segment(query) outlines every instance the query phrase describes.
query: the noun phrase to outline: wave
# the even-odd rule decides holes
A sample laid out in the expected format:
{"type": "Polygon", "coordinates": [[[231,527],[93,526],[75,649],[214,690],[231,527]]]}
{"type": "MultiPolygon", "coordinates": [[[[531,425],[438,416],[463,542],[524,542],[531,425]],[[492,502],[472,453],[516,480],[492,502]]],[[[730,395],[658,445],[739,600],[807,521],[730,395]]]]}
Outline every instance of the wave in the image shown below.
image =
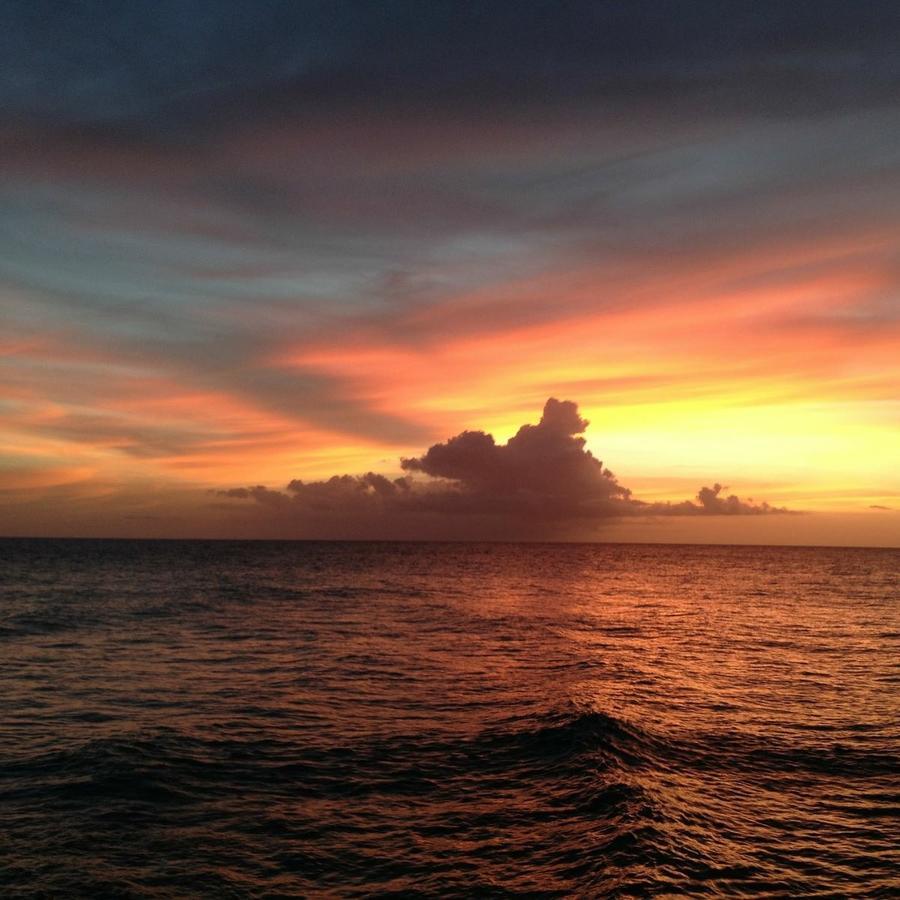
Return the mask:
{"type": "MultiPolygon", "coordinates": [[[[484,784],[496,779],[553,778],[560,781],[586,772],[624,775],[662,768],[701,772],[790,772],[860,777],[886,775],[900,771],[900,757],[894,752],[865,750],[837,743],[802,746],[789,746],[747,735],[700,735],[675,737],[653,732],[630,721],[603,712],[559,710],[540,717],[512,719],[472,737],[434,738],[428,735],[400,735],[337,743],[276,731],[277,736],[244,739],[187,734],[170,727],[151,732],[113,735],[63,749],[0,761],[0,784],[5,792],[15,783],[60,790],[76,783],[114,796],[121,781],[176,784],[225,789],[234,781],[250,786],[289,787],[311,796],[405,793],[447,783],[447,779],[477,774],[484,784]]],[[[111,719],[89,719],[106,726],[111,719]]]]}
{"type": "MultiPolygon", "coordinates": [[[[171,728],[145,733],[109,736],[62,749],[0,761],[0,800],[31,798],[47,803],[80,799],[91,802],[140,801],[155,802],[213,800],[234,790],[235,785],[314,799],[422,794],[444,790],[453,779],[478,778],[483,790],[551,778],[562,782],[583,776],[586,771],[620,773],[647,759],[648,742],[640,730],[604,713],[585,713],[570,719],[555,715],[536,725],[489,731],[470,739],[433,739],[426,735],[393,737],[341,744],[284,737],[242,740],[188,735],[171,728]]],[[[634,790],[619,785],[609,792],[610,805],[634,790]]]]}
{"type": "MultiPolygon", "coordinates": [[[[12,873],[51,852],[56,835],[66,832],[68,859],[80,853],[127,861],[127,883],[142,886],[138,893],[193,891],[245,896],[325,890],[408,893],[414,888],[426,895],[529,893],[648,894],[705,881],[713,893],[729,893],[722,885],[762,886],[777,894],[778,866],[747,861],[743,850],[725,864],[722,832],[747,826],[728,819],[729,806],[702,805],[697,786],[721,783],[751,767],[775,788],[791,767],[804,784],[811,778],[887,772],[899,761],[887,754],[865,755],[850,748],[780,747],[753,736],[673,738],[602,711],[565,708],[537,717],[510,718],[471,737],[406,734],[331,742],[273,729],[237,736],[189,734],[172,727],[141,733],[113,734],[87,742],[0,761],[0,825],[17,837],[0,856],[12,873]],[[200,877],[214,879],[200,890],[200,877]]],[[[864,820],[873,852],[864,862],[877,880],[879,854],[890,842],[877,815],[864,820]]],[[[79,895],[62,869],[50,871],[33,882],[38,893],[79,895]]],[[[870,782],[874,806],[890,805],[887,778],[870,782]]],[[[800,837],[796,847],[776,846],[772,857],[805,853],[800,837]]],[[[831,814],[852,816],[836,796],[831,814]]],[[[91,867],[93,894],[104,892],[91,867]]],[[[799,882],[783,883],[783,892],[797,892],[799,882]]],[[[764,848],[767,833],[760,824],[757,838],[764,848]]]]}

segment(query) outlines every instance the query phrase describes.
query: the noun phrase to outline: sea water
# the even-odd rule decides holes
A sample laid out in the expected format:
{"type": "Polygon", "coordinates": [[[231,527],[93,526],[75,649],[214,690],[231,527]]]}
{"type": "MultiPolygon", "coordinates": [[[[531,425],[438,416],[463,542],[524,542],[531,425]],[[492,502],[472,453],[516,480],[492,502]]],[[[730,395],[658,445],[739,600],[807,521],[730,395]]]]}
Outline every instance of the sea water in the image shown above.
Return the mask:
{"type": "Polygon", "coordinates": [[[898,896],[900,878],[900,552],[892,550],[622,545],[72,541],[8,540],[0,549],[0,894],[19,897],[255,897],[407,895],[430,896],[898,896]]]}

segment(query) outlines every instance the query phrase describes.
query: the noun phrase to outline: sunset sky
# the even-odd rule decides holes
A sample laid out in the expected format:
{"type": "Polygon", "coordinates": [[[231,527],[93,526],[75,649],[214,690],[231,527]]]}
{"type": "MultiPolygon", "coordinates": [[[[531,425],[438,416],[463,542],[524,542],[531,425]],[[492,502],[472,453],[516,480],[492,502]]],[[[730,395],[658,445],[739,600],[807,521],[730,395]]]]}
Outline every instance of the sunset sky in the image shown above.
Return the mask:
{"type": "Polygon", "coordinates": [[[5,3],[0,52],[0,535],[183,537],[463,537],[900,545],[900,5],[895,2],[438,2],[23,2],[5,3]],[[425,452],[468,430],[493,435],[460,470],[430,464],[425,452]],[[696,499],[701,487],[742,498],[728,510],[696,499]],[[333,475],[384,475],[389,488],[356,479],[316,488],[333,475]]]}

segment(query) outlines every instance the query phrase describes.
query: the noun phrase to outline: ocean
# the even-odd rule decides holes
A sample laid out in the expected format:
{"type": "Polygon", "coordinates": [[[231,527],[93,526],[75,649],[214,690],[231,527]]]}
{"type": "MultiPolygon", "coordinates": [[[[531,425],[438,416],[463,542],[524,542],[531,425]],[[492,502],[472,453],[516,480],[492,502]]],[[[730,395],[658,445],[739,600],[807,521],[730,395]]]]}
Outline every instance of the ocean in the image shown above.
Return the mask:
{"type": "Polygon", "coordinates": [[[704,546],[36,540],[0,540],[0,892],[4,897],[633,896],[900,897],[900,550],[704,546]]]}

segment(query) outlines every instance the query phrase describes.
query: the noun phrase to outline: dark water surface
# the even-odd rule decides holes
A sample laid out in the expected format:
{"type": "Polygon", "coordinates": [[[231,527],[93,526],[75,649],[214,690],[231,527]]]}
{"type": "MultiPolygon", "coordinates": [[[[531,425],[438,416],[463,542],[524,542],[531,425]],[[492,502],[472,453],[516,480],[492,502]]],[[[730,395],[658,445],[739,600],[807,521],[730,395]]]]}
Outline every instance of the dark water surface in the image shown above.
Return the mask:
{"type": "Polygon", "coordinates": [[[325,894],[657,896],[900,896],[900,552],[887,550],[722,547],[51,541],[2,541],[0,550],[0,894],[16,897],[269,897],[325,894]]]}

